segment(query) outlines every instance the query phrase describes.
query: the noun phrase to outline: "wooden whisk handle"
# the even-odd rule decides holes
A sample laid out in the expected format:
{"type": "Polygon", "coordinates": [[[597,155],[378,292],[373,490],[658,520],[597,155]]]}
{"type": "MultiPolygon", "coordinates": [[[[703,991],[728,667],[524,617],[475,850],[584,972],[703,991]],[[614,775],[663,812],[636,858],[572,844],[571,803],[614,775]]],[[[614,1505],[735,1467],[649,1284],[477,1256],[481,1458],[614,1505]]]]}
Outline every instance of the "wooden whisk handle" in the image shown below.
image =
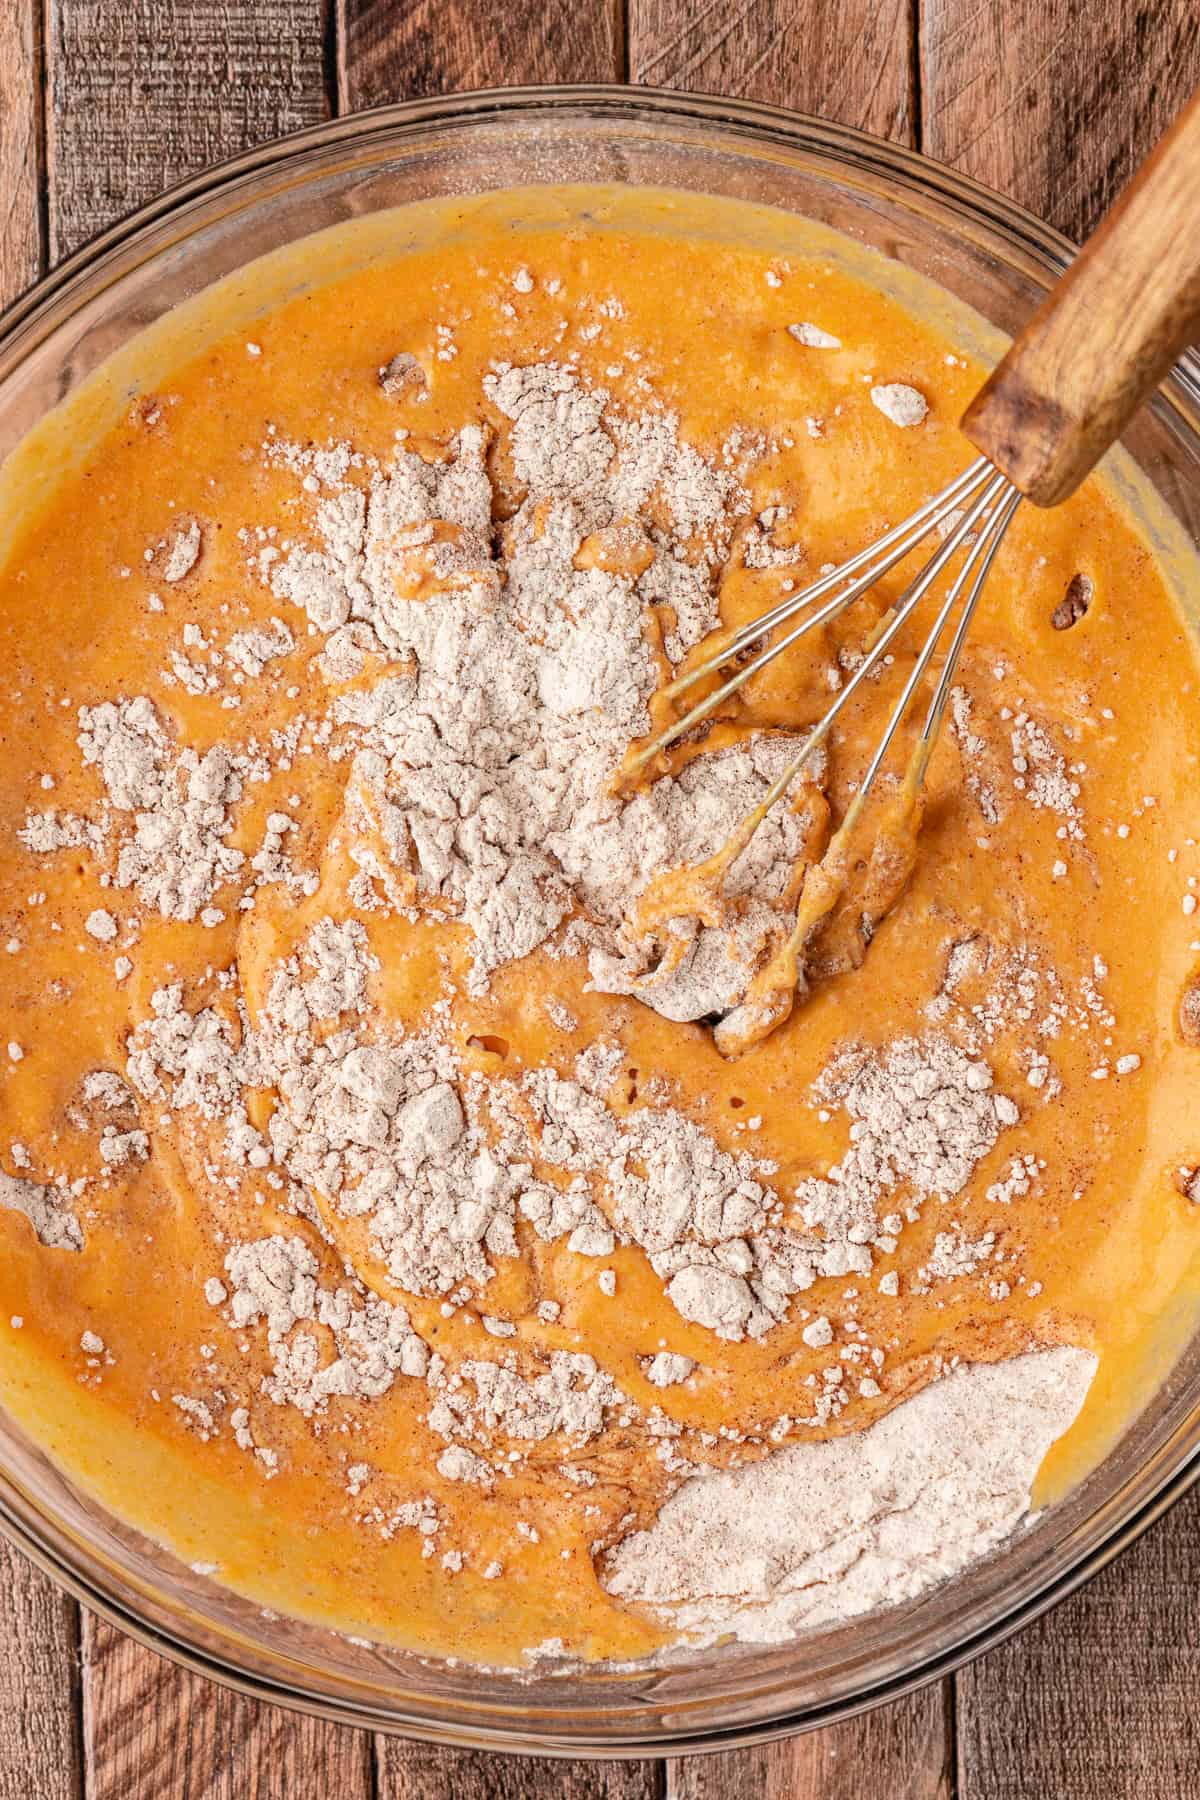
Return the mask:
{"type": "Polygon", "coordinates": [[[1181,351],[1200,335],[1200,92],[1195,94],[969,406],[961,422],[965,435],[1034,503],[1051,507],[1070,495],[1108,449],[1181,351]]]}

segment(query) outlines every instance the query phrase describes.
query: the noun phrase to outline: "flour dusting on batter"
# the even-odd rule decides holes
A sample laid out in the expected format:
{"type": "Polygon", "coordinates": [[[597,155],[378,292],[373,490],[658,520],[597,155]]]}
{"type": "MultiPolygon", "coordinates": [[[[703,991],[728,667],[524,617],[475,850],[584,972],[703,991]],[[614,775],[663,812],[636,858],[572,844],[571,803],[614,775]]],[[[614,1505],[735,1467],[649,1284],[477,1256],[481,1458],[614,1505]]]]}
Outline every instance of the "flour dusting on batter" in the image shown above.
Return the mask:
{"type": "MultiPolygon", "coordinates": [[[[963,659],[916,862],[887,908],[871,910],[853,868],[806,945],[807,1007],[730,1063],[716,1039],[786,943],[919,638],[904,638],[715,886],[698,876],[773,786],[879,626],[885,594],[794,646],[633,781],[630,754],[671,719],[668,682],[861,542],[955,460],[952,421],[975,375],[932,331],[819,258],[768,265],[748,249],[504,229],[300,296],[177,372],[152,411],[136,405],[0,571],[12,632],[9,762],[0,787],[0,937],[9,954],[0,1091],[0,1314],[22,1322],[0,1353],[42,1358],[131,1445],[154,1444],[171,1478],[129,1486],[119,1503],[222,1582],[374,1637],[508,1667],[547,1653],[627,1660],[731,1636],[770,1643],[920,1595],[1001,1546],[1027,1515],[1045,1457],[1083,1412],[1098,1357],[1124,1353],[1118,1241],[1155,1244],[1147,1318],[1190,1253],[1200,1146],[1171,1095],[1195,1046],[1157,1018],[1160,994],[1188,990],[1188,898],[1200,861],[1150,746],[1130,790],[1114,620],[1140,607],[1142,642],[1172,642],[1169,606],[1131,528],[1098,491],[1015,529],[996,565],[993,608],[963,659]],[[1085,559],[1087,603],[1064,633],[1051,617],[1085,559]],[[1135,949],[1122,922],[1132,894],[1151,923],[1135,949]]],[[[1182,713],[1163,723],[1164,758],[1196,736],[1182,713]]],[[[880,789],[897,800],[902,754],[880,789]]]]}

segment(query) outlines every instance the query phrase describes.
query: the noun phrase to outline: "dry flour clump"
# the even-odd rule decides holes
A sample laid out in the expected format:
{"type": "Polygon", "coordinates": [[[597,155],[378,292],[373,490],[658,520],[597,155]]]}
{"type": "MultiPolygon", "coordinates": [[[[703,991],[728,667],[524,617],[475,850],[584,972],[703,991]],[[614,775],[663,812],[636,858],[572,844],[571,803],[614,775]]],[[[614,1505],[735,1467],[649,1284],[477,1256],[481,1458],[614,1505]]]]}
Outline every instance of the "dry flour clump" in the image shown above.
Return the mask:
{"type": "MultiPolygon", "coordinates": [[[[234,1246],[226,1256],[230,1323],[239,1330],[264,1320],[275,1367],[264,1383],[264,1393],[277,1404],[294,1406],[307,1416],[322,1408],[331,1396],[377,1398],[386,1392],[398,1375],[423,1378],[429,1366],[429,1348],[413,1330],[405,1310],[370,1294],[364,1300],[345,1286],[330,1290],[319,1286],[317,1258],[302,1238],[275,1236],[234,1246]],[[326,1328],[332,1337],[335,1355],[327,1359],[313,1324],[326,1328]]],[[[227,1294],[221,1283],[217,1304],[223,1304],[227,1294]]]]}
{"type": "Polygon", "coordinates": [[[233,634],[226,645],[225,655],[229,662],[244,675],[256,678],[261,676],[269,663],[293,653],[296,642],[289,627],[278,618],[272,618],[269,627],[248,629],[233,634]]]}
{"type": "Polygon", "coordinates": [[[486,1284],[494,1270],[488,1256],[517,1254],[512,1212],[525,1173],[498,1161],[479,1125],[466,1118],[456,1084],[458,1061],[450,1047],[428,1034],[372,1042],[351,1026],[371,964],[362,924],[325,922],[311,937],[301,960],[283,965],[274,979],[255,1047],[265,1075],[281,1095],[268,1132],[271,1154],[293,1179],[327,1196],[344,1216],[370,1217],[373,1243],[391,1279],[412,1293],[446,1293],[465,1281],[486,1284]],[[321,1028],[333,1021],[348,1021],[345,1029],[329,1033],[321,1028]]]}
{"type": "Polygon", "coordinates": [[[1011,1100],[992,1091],[992,1074],[986,1062],[973,1058],[944,1036],[930,1034],[921,1039],[903,1038],[884,1051],[851,1050],[835,1061],[816,1088],[818,1098],[841,1105],[852,1119],[850,1151],[823,1179],[813,1177],[799,1184],[796,1194],[805,1224],[856,1243],[868,1243],[878,1235],[880,1207],[891,1212],[898,1191],[907,1192],[914,1204],[931,1197],[947,1200],[959,1195],[1004,1128],[1016,1123],[1020,1114],[1011,1100]]]}
{"type": "Polygon", "coordinates": [[[918,1281],[927,1283],[938,1280],[954,1280],[969,1276],[993,1256],[996,1248],[996,1234],[988,1231],[975,1238],[969,1238],[960,1225],[936,1234],[930,1258],[917,1271],[918,1281]]]}
{"type": "Polygon", "coordinates": [[[987,823],[995,824],[1006,816],[1010,804],[1009,793],[1032,808],[1056,817],[1055,835],[1058,840],[1083,846],[1087,838],[1081,780],[1086,765],[1070,762],[1047,721],[1034,716],[1020,701],[1011,706],[999,704],[996,695],[982,685],[976,695],[957,685],[951,695],[951,730],[960,750],[965,781],[987,823]]]}
{"type": "Polygon", "coordinates": [[[481,1129],[466,1119],[456,1090],[457,1058],[447,1046],[428,1035],[373,1042],[354,1026],[374,964],[361,923],[324,920],[311,933],[300,956],[283,963],[274,975],[263,1017],[253,1032],[244,1019],[239,1034],[211,1007],[190,1015],[176,986],[153,996],[153,1016],[132,1035],[127,1073],[138,1093],[229,1122],[226,1150],[234,1161],[277,1166],[296,1182],[327,1197],[345,1217],[370,1216],[373,1242],[390,1277],[412,1293],[445,1293],[467,1280],[485,1284],[493,1272],[488,1254],[516,1255],[512,1210],[522,1174],[497,1162],[481,1129]],[[279,1097],[265,1139],[248,1123],[242,1087],[274,1087],[279,1097]]]}
{"type": "Polygon", "coordinates": [[[1098,1362],[1090,1352],[1065,1347],[1033,1352],[998,1364],[965,1366],[944,1377],[864,1431],[780,1451],[747,1468],[696,1475],[667,1500],[651,1529],[628,1536],[606,1557],[601,1580],[617,1598],[648,1605],[663,1622],[705,1643],[731,1634],[747,1642],[784,1642],[801,1629],[834,1624],[880,1607],[913,1599],[1002,1543],[1028,1511],[1032,1482],[1047,1451],[1078,1414],[1098,1362]]]}
{"type": "Polygon", "coordinates": [[[758,804],[796,755],[800,740],[775,733],[740,747],[696,757],[674,778],[664,778],[634,797],[614,819],[600,820],[578,842],[583,857],[577,880],[590,912],[609,928],[589,954],[591,985],[599,992],[636,995],[665,1017],[683,1021],[729,1010],[741,997],[765,953],[781,939],[787,928],[787,890],[808,837],[805,820],[784,804],[771,809],[729,871],[723,889],[731,914],[728,923],[708,927],[686,912],[670,922],[666,947],[637,939],[629,920],[629,871],[634,865],[651,872],[702,863],[758,804]]]}
{"type": "Polygon", "coordinates": [[[83,1234],[78,1218],[68,1205],[70,1194],[57,1187],[45,1185],[0,1171],[0,1206],[22,1213],[28,1220],[40,1243],[49,1248],[80,1252],[84,1246],[83,1234]]]}
{"type": "Polygon", "coordinates": [[[190,922],[243,865],[243,854],[226,842],[233,824],[230,808],[242,796],[243,778],[229,749],[217,744],[202,756],[190,748],[177,749],[151,700],[141,697],[80,708],[78,741],[84,763],[97,769],[104,787],[107,806],[99,821],[79,821],[54,814],[30,814],[21,836],[33,852],[45,854],[83,842],[98,855],[113,829],[113,815],[132,815],[132,832],[120,844],[113,879],[117,887],[135,889],[142,900],[166,917],[190,922]]]}
{"type": "Polygon", "coordinates": [[[1021,710],[1013,723],[1011,731],[1012,765],[1015,786],[1035,809],[1051,811],[1062,819],[1057,836],[1079,842],[1085,839],[1080,801],[1081,788],[1076,772],[1070,767],[1045,726],[1021,710]]]}
{"type": "Polygon", "coordinates": [[[590,1355],[559,1350],[551,1354],[545,1369],[530,1379],[520,1373],[516,1365],[468,1358],[454,1373],[434,1366],[428,1382],[436,1397],[426,1420],[432,1430],[447,1440],[490,1440],[494,1435],[531,1444],[562,1433],[575,1445],[582,1446],[602,1433],[607,1410],[629,1405],[623,1393],[590,1355]]]}
{"type": "Polygon", "coordinates": [[[231,1120],[241,1103],[243,1085],[261,1085],[261,1073],[253,1063],[253,1048],[247,1037],[245,1013],[241,1012],[241,1039],[225,1015],[208,1006],[193,1014],[185,1006],[181,983],[156,990],[151,997],[151,1015],[137,1026],[128,1043],[126,1071],[131,1085],[146,1100],[169,1098],[174,1109],[194,1110],[207,1120],[231,1120]]]}
{"type": "Polygon", "coordinates": [[[494,1272],[490,1256],[517,1254],[513,1211],[530,1171],[498,1160],[480,1120],[467,1118],[458,1090],[459,1063],[451,1047],[429,1034],[374,1041],[360,1028],[368,978],[374,966],[361,923],[324,920],[314,928],[300,955],[276,968],[262,1018],[252,1031],[243,1012],[238,1029],[212,1007],[189,1013],[177,984],[152,996],[152,1015],[132,1035],[127,1066],[130,1082],[140,1094],[227,1124],[226,1151],[232,1162],[279,1169],[301,1186],[326,1197],[343,1217],[369,1217],[374,1248],[391,1279],[413,1294],[448,1293],[465,1281],[484,1285],[494,1272]],[[249,1124],[243,1088],[274,1088],[279,1099],[264,1136],[249,1124]]]}
{"type": "Polygon", "coordinates": [[[929,410],[928,402],[917,389],[901,382],[873,386],[870,391],[871,401],[881,413],[895,424],[904,428],[912,428],[924,422],[929,410]]]}
{"type": "MultiPolygon", "coordinates": [[[[780,1196],[765,1180],[771,1169],[744,1152],[734,1156],[720,1149],[711,1135],[674,1107],[646,1106],[620,1117],[587,1085],[591,1071],[581,1057],[574,1082],[545,1069],[530,1071],[520,1084],[492,1083],[492,1114],[506,1115],[503,1154],[539,1159],[588,1183],[581,1193],[585,1225],[594,1224],[590,1179],[599,1175],[598,1194],[605,1204],[600,1228],[644,1249],[679,1313],[725,1338],[761,1337],[786,1314],[793,1295],[811,1286],[818,1276],[869,1272],[870,1252],[839,1237],[800,1236],[783,1225],[780,1196]]],[[[521,1209],[537,1223],[548,1203],[542,1191],[532,1207],[523,1199],[521,1209]]],[[[612,1235],[586,1245],[587,1252],[604,1256],[612,1247],[612,1235]]]]}
{"type": "Polygon", "coordinates": [[[202,532],[198,521],[191,520],[176,527],[171,533],[157,548],[153,555],[161,560],[161,572],[163,580],[171,584],[176,584],[190,574],[199,559],[202,547],[202,532]]]}

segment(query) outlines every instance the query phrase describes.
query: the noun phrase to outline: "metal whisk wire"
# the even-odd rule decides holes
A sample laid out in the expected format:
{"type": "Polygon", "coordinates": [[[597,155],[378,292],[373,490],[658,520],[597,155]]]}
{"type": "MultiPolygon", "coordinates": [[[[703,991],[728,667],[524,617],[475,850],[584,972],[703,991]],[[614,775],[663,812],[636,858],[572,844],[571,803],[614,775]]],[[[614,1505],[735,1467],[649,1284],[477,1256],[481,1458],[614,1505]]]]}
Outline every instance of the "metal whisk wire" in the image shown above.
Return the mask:
{"type": "MultiPolygon", "coordinates": [[[[1022,496],[1002,477],[1000,490],[950,588],[934,624],[914,664],[858,791],[862,799],[870,790],[900,724],[932,658],[959,596],[971,577],[967,597],[956,626],[919,737],[919,780],[939,731],[963,645],[993,561],[1022,496]]],[[[971,527],[963,521],[964,537],[971,527]]]]}
{"type": "MultiPolygon", "coordinates": [[[[663,688],[663,698],[673,700],[732,660],[750,645],[800,613],[807,613],[799,624],[738,670],[628,762],[626,775],[636,775],[652,758],[709,715],[746,682],[803,636],[840,615],[936,529],[995,480],[996,472],[986,458],[980,457],[955,479],[884,536],[733,633],[713,655],[663,688]],[[815,612],[806,610],[834,588],[844,588],[815,612]]],[[[947,534],[930,575],[931,580],[962,542],[972,523],[964,518],[947,534]]]]}
{"type": "Polygon", "coordinates": [[[967,594],[918,740],[915,778],[919,784],[942,721],[960,654],[994,557],[1022,497],[1013,484],[983,457],[877,542],[737,631],[708,659],[663,690],[670,697],[684,691],[798,613],[805,614],[800,623],[762,651],[631,759],[625,772],[631,776],[693,726],[711,715],[723,701],[803,635],[845,610],[955,511],[962,511],[932,557],[896,601],[856,669],[804,741],[800,750],[733,834],[720,861],[727,867],[830,731],[841,711],[876,667],[936,579],[962,549],[967,552],[915,662],[841,828],[846,834],[859,814],[964,589],[967,594]],[[807,608],[850,577],[849,585],[812,613],[807,608]]]}

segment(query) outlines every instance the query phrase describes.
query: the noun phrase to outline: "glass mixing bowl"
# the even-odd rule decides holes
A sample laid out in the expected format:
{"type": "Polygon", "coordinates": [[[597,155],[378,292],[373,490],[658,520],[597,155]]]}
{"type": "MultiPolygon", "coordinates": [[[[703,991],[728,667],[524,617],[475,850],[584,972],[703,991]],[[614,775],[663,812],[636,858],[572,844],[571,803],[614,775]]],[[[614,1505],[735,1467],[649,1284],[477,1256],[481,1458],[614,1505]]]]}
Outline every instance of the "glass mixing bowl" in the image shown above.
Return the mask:
{"type": "MultiPolygon", "coordinates": [[[[643,90],[575,87],[482,93],[379,110],[298,134],[187,182],[80,251],[0,319],[0,458],[93,370],[171,308],[258,257],[330,225],[408,202],[533,184],[599,182],[675,188],[768,204],[835,228],[946,290],[1002,333],[1014,332],[1069,260],[1070,244],[1016,206],[922,157],[848,129],[760,105],[643,90]]],[[[450,1666],[384,1647],[355,1644],[320,1626],[273,1616],[204,1578],[97,1506],[0,1413],[0,1529],[86,1605],[159,1652],[244,1691],[339,1720],[458,1744],[575,1756],[690,1752],[776,1737],[864,1709],[944,1673],[1018,1628],[1102,1566],[1188,1488],[1200,1468],[1200,1342],[1192,1342],[1152,1400],[1087,1479],[986,1562],[915,1602],[769,1649],[730,1647],[680,1655],[662,1668],[557,1673],[547,1664],[526,1678],[450,1666]]],[[[1192,544],[1200,542],[1200,365],[1186,357],[1124,442],[1192,544]]]]}

